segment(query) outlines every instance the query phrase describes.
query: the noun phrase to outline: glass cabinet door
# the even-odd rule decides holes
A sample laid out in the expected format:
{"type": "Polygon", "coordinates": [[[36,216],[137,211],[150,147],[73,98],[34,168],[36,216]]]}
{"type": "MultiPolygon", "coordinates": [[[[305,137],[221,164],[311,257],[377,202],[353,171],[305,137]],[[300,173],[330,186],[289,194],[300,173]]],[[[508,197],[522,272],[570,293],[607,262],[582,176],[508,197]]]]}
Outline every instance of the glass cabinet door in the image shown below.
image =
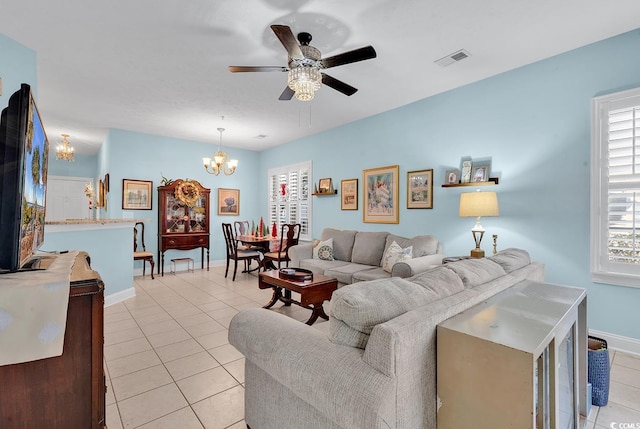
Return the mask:
{"type": "Polygon", "coordinates": [[[185,232],[185,225],[184,220],[186,212],[184,206],[177,201],[172,193],[167,193],[166,198],[166,233],[181,233],[185,232]]]}
{"type": "Polygon", "coordinates": [[[206,195],[201,195],[194,206],[189,208],[189,213],[190,231],[197,232],[202,232],[207,231],[206,204],[206,195]]]}

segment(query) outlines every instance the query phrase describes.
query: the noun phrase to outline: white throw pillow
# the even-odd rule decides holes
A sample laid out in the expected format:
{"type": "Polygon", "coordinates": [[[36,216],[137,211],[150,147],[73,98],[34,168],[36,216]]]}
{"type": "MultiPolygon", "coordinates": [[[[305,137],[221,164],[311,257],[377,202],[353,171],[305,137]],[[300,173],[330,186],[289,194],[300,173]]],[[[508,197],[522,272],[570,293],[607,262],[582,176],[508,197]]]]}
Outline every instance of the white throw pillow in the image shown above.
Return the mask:
{"type": "Polygon", "coordinates": [[[391,273],[394,263],[401,262],[407,260],[412,259],[412,254],[413,246],[409,246],[403,249],[394,240],[383,256],[383,269],[387,272],[391,273]]]}
{"type": "Polygon", "coordinates": [[[313,249],[313,259],[317,259],[330,261],[334,261],[333,254],[333,239],[331,238],[327,240],[319,242],[313,249]]]}

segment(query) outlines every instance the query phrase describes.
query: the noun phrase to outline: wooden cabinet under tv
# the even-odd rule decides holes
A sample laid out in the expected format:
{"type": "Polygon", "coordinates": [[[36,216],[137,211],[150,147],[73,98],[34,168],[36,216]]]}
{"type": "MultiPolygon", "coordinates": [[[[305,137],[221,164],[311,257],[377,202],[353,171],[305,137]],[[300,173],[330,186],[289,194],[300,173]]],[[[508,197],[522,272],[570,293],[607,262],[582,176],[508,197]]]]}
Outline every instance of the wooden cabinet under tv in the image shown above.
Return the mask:
{"type": "MultiPolygon", "coordinates": [[[[72,269],[63,352],[60,356],[9,365],[0,366],[0,427],[7,429],[47,428],[52,429],[86,428],[97,429],[106,428],[105,417],[105,397],[106,389],[103,362],[103,345],[104,285],[98,273],[91,270],[87,253],[79,252],[72,269]]],[[[54,257],[46,257],[41,266],[45,266],[54,257]]]]}
{"type": "Polygon", "coordinates": [[[178,179],[158,188],[158,274],[164,275],[164,255],[167,250],[184,250],[201,249],[201,268],[204,269],[204,253],[206,248],[207,271],[209,268],[210,228],[210,189],[204,187],[198,182],[194,180],[186,181],[178,179]]]}

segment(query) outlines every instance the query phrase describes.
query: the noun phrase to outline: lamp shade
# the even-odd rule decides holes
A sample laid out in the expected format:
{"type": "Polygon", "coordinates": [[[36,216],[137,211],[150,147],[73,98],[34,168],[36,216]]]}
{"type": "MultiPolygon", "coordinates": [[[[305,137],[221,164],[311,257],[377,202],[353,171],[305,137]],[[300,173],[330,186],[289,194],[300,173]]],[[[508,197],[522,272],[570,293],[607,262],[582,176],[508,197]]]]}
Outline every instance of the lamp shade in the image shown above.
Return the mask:
{"type": "Polygon", "coordinates": [[[499,216],[499,209],[497,196],[496,192],[479,192],[460,193],[459,217],[470,217],[499,216]]]}

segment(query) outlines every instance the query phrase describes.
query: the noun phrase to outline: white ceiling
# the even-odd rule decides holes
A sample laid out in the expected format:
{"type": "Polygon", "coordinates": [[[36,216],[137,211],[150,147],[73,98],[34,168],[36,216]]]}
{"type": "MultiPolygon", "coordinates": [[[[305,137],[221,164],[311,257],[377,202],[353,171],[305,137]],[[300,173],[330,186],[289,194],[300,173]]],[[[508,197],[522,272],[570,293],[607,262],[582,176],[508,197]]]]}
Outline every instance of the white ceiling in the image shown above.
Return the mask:
{"type": "Polygon", "coordinates": [[[262,150],[407,104],[420,99],[640,27],[640,1],[636,0],[439,0],[216,0],[113,0],[97,2],[82,0],[0,0],[0,32],[37,52],[38,104],[53,147],[61,140],[60,133],[67,133],[79,153],[95,154],[110,127],[215,144],[219,141],[218,127],[225,127],[223,146],[262,150]],[[229,73],[227,65],[286,65],[287,53],[270,30],[270,24],[290,25],[295,35],[303,30],[313,35],[312,45],[320,49],[325,57],[372,44],[378,53],[378,58],[329,69],[326,73],[359,89],[351,98],[324,85],[311,103],[277,100],[286,85],[286,73],[229,73]],[[472,56],[443,69],[433,61],[465,48],[472,56]]]}

